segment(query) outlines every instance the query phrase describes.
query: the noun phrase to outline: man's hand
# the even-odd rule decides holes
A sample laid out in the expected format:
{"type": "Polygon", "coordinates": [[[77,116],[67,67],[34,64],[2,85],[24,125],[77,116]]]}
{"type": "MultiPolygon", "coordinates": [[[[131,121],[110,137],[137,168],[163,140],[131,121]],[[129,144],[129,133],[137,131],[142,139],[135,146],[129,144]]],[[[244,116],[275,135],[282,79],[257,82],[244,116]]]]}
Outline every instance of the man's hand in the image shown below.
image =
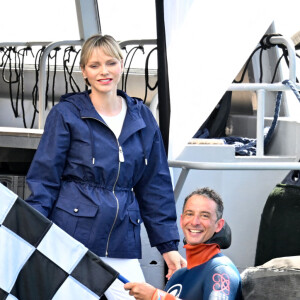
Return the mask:
{"type": "Polygon", "coordinates": [[[129,290],[129,295],[133,296],[138,300],[151,300],[152,297],[156,289],[152,286],[146,283],[131,282],[124,284],[124,289],[127,290],[129,290]]]}
{"type": "Polygon", "coordinates": [[[185,259],[180,255],[178,251],[172,251],[164,253],[163,252],[163,257],[168,267],[168,274],[165,276],[167,277],[168,281],[175,271],[183,267],[186,267],[187,264],[185,259]]]}

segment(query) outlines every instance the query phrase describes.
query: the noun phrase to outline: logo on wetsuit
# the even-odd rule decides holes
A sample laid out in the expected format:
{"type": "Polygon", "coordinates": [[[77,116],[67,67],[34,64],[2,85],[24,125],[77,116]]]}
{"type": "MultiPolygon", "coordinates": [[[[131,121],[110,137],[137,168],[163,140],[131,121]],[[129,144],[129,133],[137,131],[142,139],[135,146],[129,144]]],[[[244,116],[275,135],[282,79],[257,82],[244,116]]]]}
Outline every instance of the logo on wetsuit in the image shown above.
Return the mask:
{"type": "Polygon", "coordinates": [[[229,295],[230,293],[230,279],[228,275],[229,274],[223,273],[224,274],[215,273],[212,277],[212,278],[215,283],[213,286],[213,289],[214,291],[224,293],[225,295],[229,295]]]}
{"type": "Polygon", "coordinates": [[[180,284],[176,284],[174,285],[168,289],[167,293],[171,294],[176,297],[179,297],[182,290],[182,285],[180,284]]]}

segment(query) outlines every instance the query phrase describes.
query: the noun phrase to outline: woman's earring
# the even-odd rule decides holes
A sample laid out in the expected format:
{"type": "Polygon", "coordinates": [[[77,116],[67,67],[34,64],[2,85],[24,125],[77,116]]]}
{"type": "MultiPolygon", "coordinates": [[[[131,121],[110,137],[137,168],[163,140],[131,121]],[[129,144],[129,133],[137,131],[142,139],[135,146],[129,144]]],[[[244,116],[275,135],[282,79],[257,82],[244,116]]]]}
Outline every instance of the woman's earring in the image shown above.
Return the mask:
{"type": "Polygon", "coordinates": [[[83,77],[86,85],[90,86],[90,84],[87,78],[88,77],[83,77]]]}

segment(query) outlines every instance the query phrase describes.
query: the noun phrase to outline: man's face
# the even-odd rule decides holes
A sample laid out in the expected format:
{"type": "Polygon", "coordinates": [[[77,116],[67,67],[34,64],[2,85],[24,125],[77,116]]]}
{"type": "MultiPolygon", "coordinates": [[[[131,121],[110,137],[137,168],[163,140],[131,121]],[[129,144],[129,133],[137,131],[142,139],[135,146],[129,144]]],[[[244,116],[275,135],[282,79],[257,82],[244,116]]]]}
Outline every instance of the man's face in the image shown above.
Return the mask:
{"type": "Polygon", "coordinates": [[[215,232],[219,232],[222,228],[224,224],[224,219],[217,220],[216,210],[217,206],[214,201],[204,196],[200,195],[194,195],[188,199],[185,206],[184,211],[181,216],[180,223],[182,229],[185,237],[188,244],[193,245],[205,242],[211,238],[215,232]]]}

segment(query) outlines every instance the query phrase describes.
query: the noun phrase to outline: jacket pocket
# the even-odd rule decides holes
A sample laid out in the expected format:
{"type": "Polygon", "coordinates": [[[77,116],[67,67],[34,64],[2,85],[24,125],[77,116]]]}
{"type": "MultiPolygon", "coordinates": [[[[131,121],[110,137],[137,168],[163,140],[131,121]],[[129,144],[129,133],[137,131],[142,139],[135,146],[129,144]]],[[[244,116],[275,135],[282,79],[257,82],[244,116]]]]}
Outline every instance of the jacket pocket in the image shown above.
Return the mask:
{"type": "Polygon", "coordinates": [[[142,220],[140,215],[139,210],[128,210],[129,220],[129,228],[128,233],[129,245],[129,247],[131,242],[131,244],[135,250],[140,248],[141,246],[141,240],[140,235],[142,220]]]}
{"type": "Polygon", "coordinates": [[[88,247],[88,245],[97,213],[99,208],[98,206],[91,204],[87,204],[80,202],[75,202],[68,199],[60,198],[57,202],[56,206],[53,211],[51,217],[52,221],[81,243],[88,247]]]}

